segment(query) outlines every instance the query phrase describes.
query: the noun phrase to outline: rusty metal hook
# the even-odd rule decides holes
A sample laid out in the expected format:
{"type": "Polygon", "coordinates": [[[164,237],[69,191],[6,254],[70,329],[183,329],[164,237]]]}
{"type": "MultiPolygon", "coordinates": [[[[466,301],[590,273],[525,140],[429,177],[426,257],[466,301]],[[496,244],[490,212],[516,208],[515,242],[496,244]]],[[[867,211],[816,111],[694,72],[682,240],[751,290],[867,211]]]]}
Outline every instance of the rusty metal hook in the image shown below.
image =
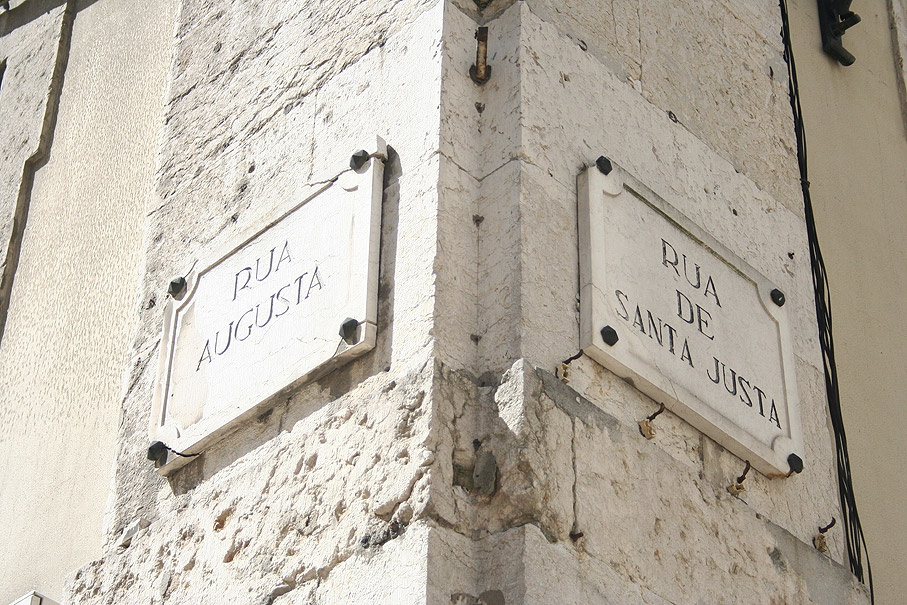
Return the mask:
{"type": "Polygon", "coordinates": [[[745,462],[745,468],[741,476],[738,477],[736,481],[738,484],[742,484],[751,468],[751,464],[747,459],[745,462]]]}

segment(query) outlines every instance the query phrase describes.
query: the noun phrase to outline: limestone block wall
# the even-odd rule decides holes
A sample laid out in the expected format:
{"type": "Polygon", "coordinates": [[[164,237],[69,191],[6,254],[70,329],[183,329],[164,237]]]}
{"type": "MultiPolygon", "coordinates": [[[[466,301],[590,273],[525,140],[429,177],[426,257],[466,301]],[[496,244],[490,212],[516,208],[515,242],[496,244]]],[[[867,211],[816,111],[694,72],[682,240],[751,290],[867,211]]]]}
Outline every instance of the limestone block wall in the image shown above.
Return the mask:
{"type": "Polygon", "coordinates": [[[437,132],[438,76],[431,73],[438,37],[428,16],[411,25],[427,8],[415,3],[373,4],[371,8],[312,4],[291,7],[265,2],[204,3],[183,2],[178,23],[158,178],[158,202],[149,212],[147,260],[140,325],[134,348],[134,371],[126,398],[120,469],[117,473],[118,516],[111,529],[116,533],[153,506],[161,479],[135,469],[145,467],[150,388],[156,370],[163,304],[171,278],[185,274],[203,253],[228,241],[304,197],[308,184],[329,179],[348,166],[350,154],[381,135],[394,150],[388,165],[382,250],[381,334],[376,352],[322,385],[312,387],[320,400],[334,397],[397,361],[407,367],[422,365],[430,348],[431,289],[397,288],[396,283],[429,276],[434,252],[433,223],[437,159],[435,155],[437,132]],[[413,251],[405,255],[395,253],[400,245],[413,251]]]}
{"type": "Polygon", "coordinates": [[[786,82],[775,9],[730,0],[675,6],[652,2],[432,1],[301,3],[183,1],[178,20],[157,183],[158,202],[149,212],[142,298],[122,421],[109,534],[104,556],[74,573],[67,590],[72,602],[401,603],[439,604],[768,602],[783,603],[866,603],[869,597],[842,566],[841,534],[832,531],[828,556],[810,546],[817,527],[839,514],[818,347],[786,82]],[[770,480],[752,471],[742,496],[726,492],[744,464],[670,412],[658,417],[656,439],[644,440],[636,425],[657,403],[579,353],[576,175],[602,154],[612,158],[784,289],[790,299],[806,444],[806,470],[800,476],[770,480]],[[165,481],[145,458],[148,419],[167,283],[206,250],[225,243],[345,168],[349,155],[377,134],[391,146],[385,175],[377,346],[373,352],[287,396],[165,481]],[[492,79],[481,88],[469,79],[478,25],[488,25],[492,79]],[[143,527],[126,543],[117,536],[135,522],[143,527]]]}
{"type": "Polygon", "coordinates": [[[158,202],[150,209],[142,300],[120,435],[108,547],[103,558],[77,572],[69,585],[69,600],[87,603],[228,601],[240,603],[287,602],[418,602],[426,584],[428,527],[425,516],[433,451],[427,444],[433,385],[434,262],[437,256],[438,145],[443,5],[436,2],[300,3],[183,1],[177,27],[157,182],[158,202]],[[166,480],[160,477],[146,458],[149,415],[167,286],[172,277],[185,274],[197,257],[304,198],[309,186],[347,169],[352,152],[373,144],[378,135],[391,147],[385,171],[377,345],[375,350],[338,371],[295,392],[166,480]],[[125,528],[142,519],[150,523],[123,548],[118,538],[125,528]]]}
{"type": "Polygon", "coordinates": [[[436,405],[438,429],[452,444],[453,457],[433,498],[440,525],[430,540],[428,602],[497,603],[685,603],[689,602],[804,603],[866,603],[868,593],[837,563],[753,509],[751,502],[729,495],[721,484],[691,465],[679,464],[672,452],[644,440],[636,426],[608,413],[548,372],[519,361],[502,376],[501,383],[484,386],[452,371],[444,379],[446,395],[436,405]],[[498,467],[497,491],[491,498],[482,496],[468,471],[487,453],[493,453],[498,467]]]}
{"type": "MultiPolygon", "coordinates": [[[[544,602],[544,584],[526,570],[532,565],[583,578],[596,563],[623,578],[622,588],[581,586],[567,597],[557,585],[563,603],[612,598],[615,602],[834,602],[863,601],[867,593],[849,580],[840,530],[829,534],[828,557],[810,546],[818,528],[840,514],[816,329],[808,253],[780,34],[780,16],[749,4],[720,2],[680,9],[640,2],[639,44],[620,46],[627,18],[579,19],[570,9],[529,2],[491,3],[479,14],[467,2],[446,13],[442,153],[450,165],[449,197],[442,177],[440,202],[459,222],[441,231],[454,241],[476,240],[476,267],[455,260],[439,266],[439,283],[476,284],[472,293],[453,286],[437,292],[452,302],[452,314],[438,319],[441,359],[475,376],[473,401],[447,396],[438,400],[438,427],[454,451],[449,468],[441,468],[455,489],[433,499],[440,516],[463,536],[489,536],[474,555],[485,562],[460,579],[475,582],[468,598],[493,603],[499,589],[509,602],[544,602]],[[579,353],[576,211],[576,175],[602,154],[615,160],[789,293],[806,448],[807,470],[785,480],[756,475],[739,498],[725,490],[743,470],[743,462],[669,412],[658,419],[659,435],[650,443],[640,436],[636,423],[656,410],[658,404],[579,353]],[[549,412],[552,403],[527,386],[511,396],[508,377],[526,372],[526,363],[569,387],[563,396],[568,413],[549,412]],[[477,24],[487,25],[493,78],[480,89],[464,77],[476,51],[472,36],[477,24]],[[513,527],[545,538],[507,542],[522,554],[520,573],[490,555],[513,527]],[[490,454],[498,461],[498,491],[488,500],[468,481],[490,454]],[[474,298],[478,312],[468,341],[461,327],[470,321],[463,308],[474,298]],[[476,201],[471,208],[452,192],[469,192],[476,201]],[[734,41],[714,42],[731,31],[734,41]]],[[[438,530],[453,562],[467,546],[446,529],[438,530]]],[[[457,587],[439,580],[428,592],[438,598],[457,587]]],[[[615,9],[591,3],[576,8],[605,16],[615,9]]]]}

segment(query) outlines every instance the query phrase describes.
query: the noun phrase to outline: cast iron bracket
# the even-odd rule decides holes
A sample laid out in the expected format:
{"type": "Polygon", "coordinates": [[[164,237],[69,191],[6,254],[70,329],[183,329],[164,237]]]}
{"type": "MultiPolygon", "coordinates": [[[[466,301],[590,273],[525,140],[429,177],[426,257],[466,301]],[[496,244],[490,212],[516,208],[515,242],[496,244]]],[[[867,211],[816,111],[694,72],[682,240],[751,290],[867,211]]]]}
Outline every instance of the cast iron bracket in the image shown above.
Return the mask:
{"type": "Polygon", "coordinates": [[[850,10],[851,0],[817,0],[818,5],[820,26],[823,50],[843,65],[848,66],[854,63],[855,57],[843,47],[842,38],[847,29],[861,22],[860,16],[850,10]]]}

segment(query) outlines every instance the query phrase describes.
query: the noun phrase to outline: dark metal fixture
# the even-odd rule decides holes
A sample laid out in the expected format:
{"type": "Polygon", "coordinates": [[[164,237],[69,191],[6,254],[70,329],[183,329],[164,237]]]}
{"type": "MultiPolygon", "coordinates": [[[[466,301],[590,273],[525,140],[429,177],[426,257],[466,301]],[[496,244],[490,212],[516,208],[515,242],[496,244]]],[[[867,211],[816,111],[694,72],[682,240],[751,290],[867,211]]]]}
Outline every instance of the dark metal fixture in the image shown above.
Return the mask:
{"type": "Polygon", "coordinates": [[[789,465],[790,470],[788,476],[796,473],[798,474],[802,472],[804,467],[804,463],[802,459],[796,454],[793,453],[789,455],[787,460],[789,465]]]}
{"type": "Polygon", "coordinates": [[[177,277],[171,281],[168,287],[168,294],[173,298],[177,300],[181,300],[187,289],[187,280],[183,277],[177,277]]]}
{"type": "Polygon", "coordinates": [[[618,334],[614,328],[608,325],[602,328],[600,332],[603,340],[608,346],[614,346],[618,342],[619,338],[618,334]]]}
{"type": "Polygon", "coordinates": [[[817,0],[818,4],[820,26],[823,50],[846,67],[855,62],[855,57],[843,47],[842,38],[846,30],[861,22],[860,16],[850,10],[851,0],[817,0]]]}
{"type": "Polygon", "coordinates": [[[491,66],[487,64],[488,27],[479,27],[475,35],[477,42],[476,63],[470,67],[469,74],[471,78],[476,84],[481,85],[489,80],[491,72],[491,66]]]}
{"type": "Polygon", "coordinates": [[[784,305],[786,300],[784,293],[778,289],[773,289],[770,293],[771,300],[779,307],[784,305]]]}

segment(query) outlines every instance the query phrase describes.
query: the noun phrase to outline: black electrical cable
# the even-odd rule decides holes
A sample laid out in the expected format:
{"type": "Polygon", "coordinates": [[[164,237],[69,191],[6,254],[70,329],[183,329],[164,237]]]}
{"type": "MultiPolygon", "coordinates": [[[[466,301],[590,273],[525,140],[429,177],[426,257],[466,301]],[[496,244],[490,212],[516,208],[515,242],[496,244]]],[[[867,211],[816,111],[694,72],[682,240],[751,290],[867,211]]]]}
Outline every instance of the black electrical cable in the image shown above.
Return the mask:
{"type": "Polygon", "coordinates": [[[786,0],[780,0],[784,56],[789,68],[790,99],[796,132],[798,156],[813,277],[820,343],[823,359],[828,404],[836,445],[837,471],[845,537],[851,572],[863,583],[868,576],[871,599],[874,604],[874,593],[868,551],[858,512],[854,494],[845,432],[842,414],[833,340],[831,303],[825,264],[820,249],[809,188],[806,136],[799,94],[796,68],[793,54],[786,0]],[[864,577],[864,554],[866,573],[864,577]]]}

